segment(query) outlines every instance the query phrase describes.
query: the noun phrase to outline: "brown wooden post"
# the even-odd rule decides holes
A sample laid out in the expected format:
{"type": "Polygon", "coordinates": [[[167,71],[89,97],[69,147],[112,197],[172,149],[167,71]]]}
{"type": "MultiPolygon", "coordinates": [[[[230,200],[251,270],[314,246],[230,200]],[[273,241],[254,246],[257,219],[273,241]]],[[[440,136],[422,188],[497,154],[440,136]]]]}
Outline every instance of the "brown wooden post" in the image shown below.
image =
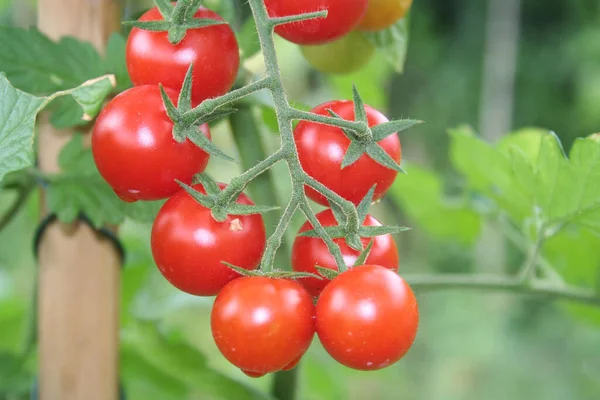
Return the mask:
{"type": "MultiPolygon", "coordinates": [[[[39,270],[39,400],[116,400],[118,396],[118,318],[120,257],[112,243],[81,221],[70,226],[53,222],[44,232],[38,248],[39,270]]],[[[104,49],[110,33],[117,29],[119,21],[118,2],[111,0],[38,0],[38,28],[53,39],[68,35],[89,41],[100,50],[104,49]]],[[[71,132],[54,130],[47,122],[46,116],[41,116],[39,139],[39,166],[43,171],[54,172],[58,171],[57,156],[60,150],[69,139],[71,132]]]]}

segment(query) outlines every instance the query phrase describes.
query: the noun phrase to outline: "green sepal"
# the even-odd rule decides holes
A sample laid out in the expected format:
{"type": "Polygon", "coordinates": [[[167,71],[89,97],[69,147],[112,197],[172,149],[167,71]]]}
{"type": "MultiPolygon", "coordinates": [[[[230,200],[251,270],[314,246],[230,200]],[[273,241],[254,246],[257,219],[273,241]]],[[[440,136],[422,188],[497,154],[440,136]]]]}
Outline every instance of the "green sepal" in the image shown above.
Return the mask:
{"type": "Polygon", "coordinates": [[[359,229],[359,235],[364,238],[369,238],[389,234],[396,234],[410,230],[412,229],[408,227],[394,226],[364,226],[359,229]]]}
{"type": "Polygon", "coordinates": [[[403,168],[399,165],[375,142],[372,142],[366,145],[366,152],[372,160],[385,167],[405,174],[406,173],[403,168]]]}
{"type": "Polygon", "coordinates": [[[373,139],[377,142],[395,133],[401,132],[414,126],[422,123],[424,121],[416,120],[404,119],[406,120],[396,120],[377,125],[371,128],[373,135],[373,139]]]}
{"type": "Polygon", "coordinates": [[[276,206],[271,206],[249,205],[236,203],[232,203],[226,207],[227,214],[232,215],[247,215],[260,214],[273,211],[281,208],[276,206]]]}
{"type": "Polygon", "coordinates": [[[357,207],[357,211],[359,223],[362,225],[366,218],[370,207],[373,202],[373,199],[376,188],[376,184],[371,187],[371,188],[366,194],[357,207]]]}
{"type": "Polygon", "coordinates": [[[361,253],[355,261],[352,267],[356,267],[364,264],[370,253],[374,243],[374,240],[371,240],[365,249],[361,253]]]}
{"type": "Polygon", "coordinates": [[[343,169],[353,164],[359,160],[366,151],[366,147],[365,144],[357,140],[351,142],[346,152],[342,161],[341,168],[343,169]]]}
{"type": "Polygon", "coordinates": [[[231,162],[237,162],[236,160],[225,153],[216,146],[205,134],[201,132],[199,126],[193,126],[184,129],[185,135],[190,141],[208,153],[212,156],[218,157],[231,162]]]}
{"type": "Polygon", "coordinates": [[[128,27],[133,27],[138,28],[144,30],[156,32],[167,31],[171,28],[171,23],[167,20],[142,21],[136,20],[132,20],[128,21],[123,21],[122,24],[128,27]]]}
{"type": "Polygon", "coordinates": [[[340,274],[339,271],[319,266],[320,265],[315,265],[315,269],[319,272],[319,274],[329,280],[333,280],[334,279],[340,274]]]}
{"type": "Polygon", "coordinates": [[[207,208],[212,208],[215,204],[214,198],[211,196],[203,194],[190,186],[176,179],[177,184],[183,188],[189,195],[201,205],[207,208]]]}
{"type": "Polygon", "coordinates": [[[211,177],[203,173],[199,173],[193,176],[192,185],[201,184],[204,188],[206,192],[209,196],[218,196],[221,191],[218,185],[211,177]]]}

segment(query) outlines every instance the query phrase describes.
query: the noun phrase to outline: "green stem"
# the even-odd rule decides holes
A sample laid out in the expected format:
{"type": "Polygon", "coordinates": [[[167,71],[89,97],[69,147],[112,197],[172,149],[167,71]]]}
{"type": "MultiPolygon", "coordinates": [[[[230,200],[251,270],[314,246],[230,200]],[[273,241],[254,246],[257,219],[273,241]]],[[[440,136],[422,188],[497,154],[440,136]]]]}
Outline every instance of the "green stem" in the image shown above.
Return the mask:
{"type": "Polygon", "coordinates": [[[20,210],[26,203],[27,199],[33,190],[35,186],[33,183],[20,187],[19,191],[17,196],[9,208],[0,218],[0,231],[10,224],[17,215],[20,210]]]}
{"type": "Polygon", "coordinates": [[[296,400],[298,396],[297,395],[298,393],[296,389],[298,385],[298,374],[299,366],[291,370],[287,371],[281,371],[276,373],[274,377],[272,389],[272,393],[275,398],[279,400],[296,400]]]}
{"type": "Polygon", "coordinates": [[[445,290],[458,289],[511,291],[512,292],[532,295],[547,296],[557,300],[561,299],[584,303],[592,305],[600,306],[600,296],[592,291],[570,286],[557,285],[546,280],[536,279],[525,285],[520,277],[506,277],[490,275],[458,274],[447,275],[405,275],[404,279],[414,290],[445,290]]]}

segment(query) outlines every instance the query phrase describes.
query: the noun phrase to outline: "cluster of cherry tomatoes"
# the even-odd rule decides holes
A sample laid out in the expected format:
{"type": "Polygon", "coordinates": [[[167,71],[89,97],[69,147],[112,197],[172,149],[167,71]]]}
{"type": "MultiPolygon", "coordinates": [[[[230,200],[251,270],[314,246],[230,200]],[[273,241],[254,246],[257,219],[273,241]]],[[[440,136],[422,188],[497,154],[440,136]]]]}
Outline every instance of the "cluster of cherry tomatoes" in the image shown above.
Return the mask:
{"type": "MultiPolygon", "coordinates": [[[[226,358],[251,377],[294,367],[309,347],[316,332],[327,352],[342,364],[361,370],[374,370],[393,364],[407,352],[415,337],[418,323],[418,310],[413,292],[397,273],[399,261],[397,248],[390,234],[362,239],[365,246],[373,239],[371,251],[365,265],[352,268],[330,281],[324,278],[278,279],[259,276],[243,277],[222,262],[248,270],[257,269],[266,246],[265,226],[261,214],[229,215],[221,222],[214,219],[209,208],[202,206],[175,181],[191,185],[195,174],[204,172],[210,155],[187,139],[177,140],[173,133],[174,124],[167,114],[159,88],[162,83],[168,97],[176,105],[188,67],[193,63],[192,106],[228,92],[234,83],[239,66],[239,49],[234,33],[226,23],[187,30],[184,40],[174,45],[169,42],[167,32],[133,29],[127,41],[127,68],[135,86],[112,99],[98,117],[92,135],[92,150],[98,170],[119,197],[128,202],[167,199],[154,221],[151,238],[152,253],[158,267],[167,280],[180,290],[198,296],[217,296],[212,310],[211,327],[216,344],[226,358]]],[[[351,142],[340,128],[304,121],[297,125],[294,135],[300,161],[305,172],[344,198],[357,205],[375,184],[374,200],[384,196],[398,172],[380,165],[364,154],[352,165],[342,169],[340,163],[351,142]]],[[[264,0],[272,17],[310,11],[311,2],[329,8],[328,18],[279,26],[275,31],[287,39],[301,43],[318,43],[342,37],[360,22],[368,26],[367,0],[330,0],[326,1],[264,0]]],[[[291,263],[294,271],[317,273],[314,265],[337,270],[335,261],[320,238],[298,236],[294,243],[291,263]]],[[[332,101],[312,109],[315,114],[328,115],[329,110],[348,120],[354,120],[354,104],[350,101],[332,101]]],[[[397,135],[393,134],[377,143],[396,163],[401,161],[401,147],[397,135]]],[[[335,239],[347,264],[351,266],[360,254],[342,239],[335,239]]],[[[374,126],[388,121],[380,112],[366,105],[368,124],[374,126]]],[[[316,215],[323,226],[338,225],[332,212],[328,209],[316,215]]],[[[156,21],[164,17],[154,7],[141,17],[140,21],[156,21]]],[[[220,15],[201,7],[195,17],[220,20],[220,15]]],[[[321,193],[307,189],[307,195],[318,204],[329,205],[321,193]]],[[[210,188],[197,183],[193,188],[202,193],[222,189],[226,185],[210,188]]],[[[380,226],[376,218],[367,215],[362,226],[380,226]]],[[[235,202],[252,206],[252,201],[243,192],[235,202]]],[[[208,124],[198,128],[210,139],[208,124]]],[[[301,232],[313,228],[307,221],[301,232]]]]}

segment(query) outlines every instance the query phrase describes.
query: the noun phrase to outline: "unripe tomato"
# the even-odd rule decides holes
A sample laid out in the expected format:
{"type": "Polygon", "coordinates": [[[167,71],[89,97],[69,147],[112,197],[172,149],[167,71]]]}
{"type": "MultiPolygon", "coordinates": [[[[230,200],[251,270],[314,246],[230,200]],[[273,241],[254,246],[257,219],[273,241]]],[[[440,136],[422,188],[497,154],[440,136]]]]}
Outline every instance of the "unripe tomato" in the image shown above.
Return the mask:
{"type": "MultiPolygon", "coordinates": [[[[370,158],[367,154],[363,154],[355,163],[343,169],[341,167],[344,156],[350,144],[350,140],[340,128],[307,121],[301,121],[294,130],[294,136],[301,164],[306,173],[344,198],[356,204],[360,202],[372,187],[377,184],[374,196],[374,200],[381,198],[393,183],[397,175],[396,171],[379,164],[370,158]]],[[[330,116],[327,110],[330,109],[346,120],[354,120],[354,103],[350,101],[332,101],[321,104],[310,111],[316,114],[330,116]]],[[[399,136],[395,133],[377,142],[389,156],[399,164],[401,160],[401,148],[399,136]]],[[[372,107],[365,105],[369,125],[373,126],[389,121],[384,115],[372,107]]],[[[311,188],[307,188],[306,192],[309,198],[322,205],[328,205],[326,198],[311,188]]]]}
{"type": "Polygon", "coordinates": [[[387,28],[406,15],[412,4],[412,0],[369,0],[367,11],[358,26],[358,29],[372,31],[381,30],[387,28]]]}
{"type": "MultiPolygon", "coordinates": [[[[134,85],[157,84],[161,83],[165,86],[179,91],[191,63],[194,63],[192,91],[192,101],[194,106],[206,99],[225,94],[234,84],[239,66],[239,48],[234,34],[228,23],[187,30],[185,37],[180,43],[174,45],[169,42],[167,32],[157,32],[133,28],[127,40],[126,54],[127,68],[134,85]]],[[[140,17],[139,21],[151,21],[164,19],[155,6],[140,17]]],[[[195,14],[196,18],[223,20],[217,13],[201,7],[195,14]]]]}
{"type": "MultiPolygon", "coordinates": [[[[297,236],[294,242],[292,250],[292,267],[294,271],[319,274],[315,265],[333,270],[337,270],[336,262],[322,239],[302,236],[297,236]]],[[[372,239],[373,245],[365,263],[380,265],[394,271],[399,269],[399,257],[397,247],[392,236],[388,234],[378,236],[374,238],[360,238],[365,248],[372,239]]],[[[330,281],[326,278],[322,279],[307,277],[298,280],[308,291],[313,296],[318,296],[330,281]]],[[[333,239],[339,246],[345,262],[348,267],[352,266],[361,252],[353,249],[347,245],[344,238],[333,239]]],[[[336,226],[337,222],[331,210],[327,209],[317,214],[318,221],[324,226],[336,226]]],[[[381,226],[380,222],[368,214],[362,226],[381,226]]],[[[313,228],[308,220],[298,232],[304,232],[313,228]]]]}
{"type": "MultiPolygon", "coordinates": [[[[209,209],[201,205],[182,189],[168,200],[161,208],[152,226],[151,244],[153,257],[160,271],[170,283],[186,293],[202,296],[214,296],[228,283],[235,278],[239,278],[240,274],[223,264],[222,261],[250,270],[254,269],[259,265],[266,243],[266,234],[262,216],[258,214],[237,216],[230,214],[224,222],[214,220],[209,209]]],[[[252,201],[243,192],[236,201],[241,204],[252,205],[252,201]]],[[[203,185],[194,185],[195,189],[204,193],[203,185]]]]}
{"type": "Polygon", "coordinates": [[[419,316],[417,302],[411,289],[405,281],[394,272],[381,266],[363,265],[349,270],[339,275],[323,290],[316,307],[316,330],[323,347],[332,357],[345,366],[360,370],[376,370],[392,365],[403,357],[413,344],[417,332],[419,316]]]}
{"type": "Polygon", "coordinates": [[[314,68],[324,73],[341,74],[345,74],[353,72],[359,69],[368,63],[375,50],[374,46],[359,32],[354,31],[335,41],[321,45],[301,46],[301,50],[304,57],[314,68]]]}
{"type": "Polygon", "coordinates": [[[281,17],[325,10],[329,12],[326,18],[320,18],[284,24],[275,27],[275,32],[289,41],[298,44],[306,45],[323,44],[338,39],[347,34],[355,28],[367,10],[367,0],[265,0],[264,2],[271,17],[281,17]]]}
{"type": "MultiPolygon", "coordinates": [[[[92,150],[95,162],[100,173],[117,194],[124,200],[130,202],[138,200],[155,200],[167,198],[181,189],[175,179],[190,184],[194,174],[204,171],[209,161],[209,155],[189,140],[179,143],[173,138],[173,123],[166,113],[158,85],[146,85],[131,88],[119,94],[109,102],[98,116],[92,135],[92,150]]],[[[179,95],[174,90],[166,89],[166,93],[175,104],[179,95]]],[[[202,132],[210,138],[208,124],[201,127],[202,132]]]]}
{"type": "Polygon", "coordinates": [[[211,315],[211,326],[213,337],[217,346],[226,359],[250,376],[260,376],[269,373],[292,368],[309,347],[314,335],[314,306],[311,297],[299,283],[291,280],[262,277],[244,277],[233,281],[223,288],[216,298],[211,315]]]}

